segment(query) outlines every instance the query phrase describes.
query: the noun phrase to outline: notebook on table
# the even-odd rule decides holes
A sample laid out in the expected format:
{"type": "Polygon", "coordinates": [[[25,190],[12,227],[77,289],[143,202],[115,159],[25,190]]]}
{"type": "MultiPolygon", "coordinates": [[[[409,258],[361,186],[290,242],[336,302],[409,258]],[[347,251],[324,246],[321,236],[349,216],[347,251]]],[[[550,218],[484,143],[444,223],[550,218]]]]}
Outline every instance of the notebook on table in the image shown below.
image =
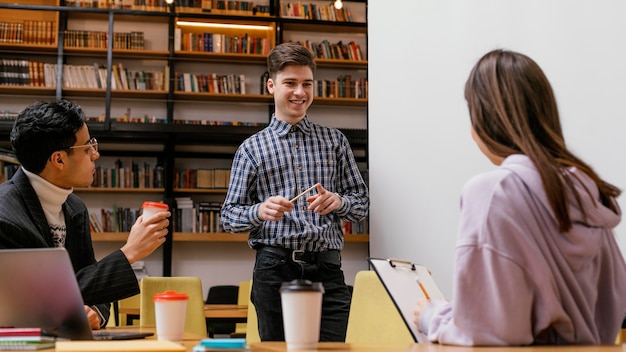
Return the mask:
{"type": "Polygon", "coordinates": [[[416,342],[428,342],[425,335],[418,331],[414,323],[414,310],[417,305],[418,299],[422,297],[433,299],[446,299],[438,286],[427,267],[412,263],[409,261],[397,259],[388,259],[370,258],[368,259],[399,312],[416,342]]]}
{"type": "Polygon", "coordinates": [[[48,334],[71,340],[84,340],[105,339],[110,340],[143,338],[154,334],[150,332],[100,331],[92,332],[85,313],[83,301],[68,253],[64,248],[35,248],[31,249],[5,249],[0,251],[0,327],[38,327],[44,329],[48,334]],[[101,337],[97,334],[106,335],[101,337]]]}

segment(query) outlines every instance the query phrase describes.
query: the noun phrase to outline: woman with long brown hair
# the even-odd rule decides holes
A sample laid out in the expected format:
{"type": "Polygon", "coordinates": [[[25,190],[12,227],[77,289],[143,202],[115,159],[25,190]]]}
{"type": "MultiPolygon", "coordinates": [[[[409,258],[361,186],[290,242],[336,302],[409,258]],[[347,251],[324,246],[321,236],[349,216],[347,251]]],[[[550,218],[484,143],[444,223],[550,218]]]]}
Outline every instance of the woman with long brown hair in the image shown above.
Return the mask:
{"type": "Polygon", "coordinates": [[[472,136],[479,148],[498,169],[476,176],[465,185],[461,199],[461,218],[456,253],[453,302],[420,300],[415,311],[415,324],[434,342],[463,345],[595,344],[614,343],[626,310],[626,267],[612,230],[622,219],[616,200],[621,190],[604,180],[587,164],[567,149],[562,132],[556,101],[549,81],[537,63],[523,54],[504,50],[494,50],[483,56],[472,70],[466,84],[465,91],[471,122],[472,136]]]}

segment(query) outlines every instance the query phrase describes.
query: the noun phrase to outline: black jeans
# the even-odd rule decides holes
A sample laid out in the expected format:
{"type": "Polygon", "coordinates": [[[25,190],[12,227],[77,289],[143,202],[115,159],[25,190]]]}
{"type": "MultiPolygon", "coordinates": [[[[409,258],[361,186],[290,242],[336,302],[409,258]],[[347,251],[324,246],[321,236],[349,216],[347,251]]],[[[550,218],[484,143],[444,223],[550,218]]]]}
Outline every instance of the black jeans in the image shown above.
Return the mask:
{"type": "Polygon", "coordinates": [[[284,341],[284,333],[280,294],[279,290],[282,283],[297,279],[305,279],[323,284],[325,292],[323,296],[321,325],[320,332],[320,341],[327,341],[344,342],[345,338],[351,298],[350,292],[345,283],[344,275],[340,265],[325,263],[314,264],[304,263],[295,263],[291,260],[280,255],[264,251],[257,251],[251,293],[251,300],[254,304],[257,312],[259,334],[262,341],[284,341]]]}

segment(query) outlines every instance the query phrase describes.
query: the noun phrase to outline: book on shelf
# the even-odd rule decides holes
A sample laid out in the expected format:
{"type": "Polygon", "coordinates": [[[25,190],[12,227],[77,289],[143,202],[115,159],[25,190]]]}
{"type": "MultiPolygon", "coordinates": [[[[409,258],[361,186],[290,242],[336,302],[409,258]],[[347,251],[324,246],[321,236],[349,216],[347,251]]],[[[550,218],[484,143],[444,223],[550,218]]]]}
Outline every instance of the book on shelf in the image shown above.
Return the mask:
{"type": "Polygon", "coordinates": [[[102,208],[100,211],[100,215],[101,221],[98,220],[96,215],[92,216],[90,213],[90,226],[93,232],[129,232],[132,226],[140,215],[140,208],[135,208],[119,207],[115,204],[113,204],[111,209],[102,208]],[[100,227],[103,231],[95,231],[96,227],[100,227]],[[92,220],[98,223],[98,225],[92,224],[92,220]]]}
{"type": "Polygon", "coordinates": [[[218,189],[226,189],[228,188],[231,171],[229,168],[216,168],[215,170],[214,183],[214,187],[218,189]]]}
{"type": "Polygon", "coordinates": [[[92,233],[97,232],[103,232],[103,229],[102,224],[95,214],[93,213],[89,213],[89,219],[90,229],[92,233]]]}
{"type": "Polygon", "coordinates": [[[345,5],[340,9],[335,8],[333,4],[323,5],[312,3],[307,4],[300,1],[292,3],[281,3],[280,8],[280,15],[284,18],[298,18],[302,19],[339,22],[351,22],[353,21],[351,13],[347,6],[345,5]]]}
{"type": "Polygon", "coordinates": [[[190,197],[176,197],[176,207],[175,212],[176,216],[174,220],[175,222],[175,230],[182,232],[196,232],[196,225],[195,210],[193,202],[190,197]]]}
{"type": "Polygon", "coordinates": [[[222,207],[222,203],[218,202],[199,202],[196,207],[197,209],[197,214],[198,218],[197,222],[199,227],[196,231],[203,233],[213,233],[224,232],[223,228],[221,224],[220,216],[220,212],[222,207]]]}

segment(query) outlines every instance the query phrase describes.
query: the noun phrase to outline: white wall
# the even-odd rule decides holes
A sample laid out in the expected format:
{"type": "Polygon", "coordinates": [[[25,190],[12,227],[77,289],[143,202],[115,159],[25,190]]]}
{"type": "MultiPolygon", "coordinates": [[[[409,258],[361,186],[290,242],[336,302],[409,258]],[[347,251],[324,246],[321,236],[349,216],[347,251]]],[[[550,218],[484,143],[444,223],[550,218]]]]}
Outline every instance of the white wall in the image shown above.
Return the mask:
{"type": "MultiPolygon", "coordinates": [[[[464,83],[474,63],[486,52],[496,48],[505,48],[525,53],[537,61],[553,84],[560,110],[566,141],[571,149],[590,164],[607,180],[626,190],[626,162],[622,154],[626,149],[626,122],[623,103],[626,96],[626,2],[615,0],[586,1],[582,0],[397,0],[393,1],[369,0],[369,143],[371,206],[371,255],[377,257],[396,257],[428,265],[448,297],[452,292],[452,275],[459,210],[459,193],[464,183],[473,175],[494,168],[475,146],[469,134],[469,119],[463,95],[464,83]]],[[[616,232],[622,247],[626,248],[626,225],[622,224],[616,232]]],[[[626,210],[626,194],[619,201],[626,210]]]]}

